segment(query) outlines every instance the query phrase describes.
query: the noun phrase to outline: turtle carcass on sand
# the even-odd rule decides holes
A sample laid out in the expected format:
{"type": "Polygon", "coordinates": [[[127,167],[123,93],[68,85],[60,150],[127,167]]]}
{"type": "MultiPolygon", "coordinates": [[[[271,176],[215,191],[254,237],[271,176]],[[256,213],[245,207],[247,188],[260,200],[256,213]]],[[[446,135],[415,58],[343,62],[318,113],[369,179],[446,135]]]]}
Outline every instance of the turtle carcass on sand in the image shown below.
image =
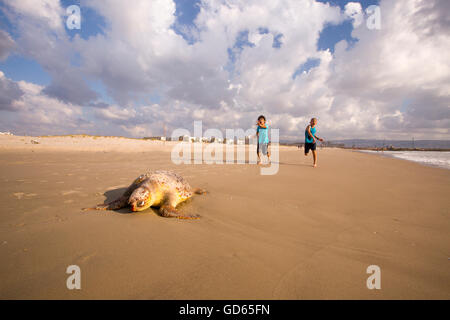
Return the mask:
{"type": "Polygon", "coordinates": [[[159,212],[162,217],[175,217],[183,219],[194,219],[200,217],[197,215],[184,215],[177,211],[176,206],[180,203],[192,197],[194,193],[199,195],[207,192],[202,189],[192,189],[188,182],[182,177],[175,172],[159,170],[140,175],[127,189],[121,197],[109,203],[98,205],[93,208],[88,208],[84,210],[115,210],[130,206],[133,211],[142,211],[152,207],[159,207],[159,212]]]}

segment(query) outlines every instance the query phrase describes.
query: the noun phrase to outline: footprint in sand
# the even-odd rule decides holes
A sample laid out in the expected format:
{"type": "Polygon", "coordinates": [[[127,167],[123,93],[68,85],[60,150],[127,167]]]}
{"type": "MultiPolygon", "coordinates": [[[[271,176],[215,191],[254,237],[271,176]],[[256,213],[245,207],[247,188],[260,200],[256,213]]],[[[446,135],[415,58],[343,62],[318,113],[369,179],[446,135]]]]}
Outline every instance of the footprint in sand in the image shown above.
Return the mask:
{"type": "Polygon", "coordinates": [[[26,197],[34,197],[38,195],[34,193],[29,193],[31,194],[25,194],[26,197]]]}
{"type": "Polygon", "coordinates": [[[12,194],[18,199],[21,200],[19,199],[23,199],[22,198],[25,194],[26,193],[19,192],[17,193],[12,194]]]}
{"type": "Polygon", "coordinates": [[[66,218],[64,218],[58,215],[55,215],[54,219],[56,220],[54,221],[61,222],[69,220],[66,218]]]}
{"type": "Polygon", "coordinates": [[[38,195],[34,193],[25,194],[27,193],[20,192],[16,192],[18,193],[13,193],[13,197],[14,196],[18,199],[20,200],[21,199],[24,197],[33,197],[38,195]]]}
{"type": "Polygon", "coordinates": [[[94,253],[86,254],[84,255],[79,258],[79,260],[82,264],[83,263],[91,259],[91,258],[96,256],[97,254],[96,252],[92,252],[94,253]]]}

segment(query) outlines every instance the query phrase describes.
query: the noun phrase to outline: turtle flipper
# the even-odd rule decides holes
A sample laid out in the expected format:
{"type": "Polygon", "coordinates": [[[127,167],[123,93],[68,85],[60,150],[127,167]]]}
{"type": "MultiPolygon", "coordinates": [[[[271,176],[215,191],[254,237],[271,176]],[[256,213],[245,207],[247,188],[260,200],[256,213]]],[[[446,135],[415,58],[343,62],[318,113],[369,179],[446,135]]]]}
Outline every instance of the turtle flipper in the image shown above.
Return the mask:
{"type": "Polygon", "coordinates": [[[94,207],[90,208],[85,208],[81,209],[84,211],[91,210],[117,210],[126,207],[128,204],[128,200],[133,191],[140,186],[140,185],[148,176],[145,174],[140,176],[132,182],[132,183],[125,191],[121,197],[111,202],[104,204],[100,204],[94,207]]]}
{"type": "Polygon", "coordinates": [[[162,217],[174,218],[183,219],[198,219],[201,217],[198,215],[185,215],[181,213],[174,207],[168,204],[165,204],[161,206],[159,212],[162,217]]]}
{"type": "Polygon", "coordinates": [[[104,204],[100,204],[92,208],[85,208],[81,209],[84,211],[89,210],[117,210],[126,207],[128,204],[128,197],[124,196],[120,197],[120,198],[113,201],[109,203],[104,204]]]}
{"type": "Polygon", "coordinates": [[[117,210],[126,207],[128,204],[128,199],[130,199],[126,196],[123,196],[107,204],[104,205],[106,206],[106,210],[117,210]]]}
{"type": "Polygon", "coordinates": [[[177,204],[179,203],[179,199],[176,193],[172,192],[171,192],[166,195],[166,197],[160,207],[160,208],[159,212],[161,216],[166,217],[173,217],[181,219],[197,219],[201,217],[198,215],[187,215],[183,214],[176,209],[177,204]]]}
{"type": "Polygon", "coordinates": [[[199,188],[196,188],[192,191],[196,194],[200,194],[198,195],[205,194],[207,193],[207,190],[199,188]]]}

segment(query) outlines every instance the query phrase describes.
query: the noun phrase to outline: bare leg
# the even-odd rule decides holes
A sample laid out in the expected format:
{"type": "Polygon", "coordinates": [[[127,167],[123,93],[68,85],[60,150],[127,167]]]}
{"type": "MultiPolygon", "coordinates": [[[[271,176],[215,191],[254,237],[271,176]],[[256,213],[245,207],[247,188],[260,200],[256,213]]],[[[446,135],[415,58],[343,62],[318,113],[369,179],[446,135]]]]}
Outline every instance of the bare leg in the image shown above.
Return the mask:
{"type": "Polygon", "coordinates": [[[257,162],[258,166],[261,162],[260,153],[257,153],[257,158],[258,158],[257,162]]]}
{"type": "Polygon", "coordinates": [[[313,167],[317,167],[317,152],[316,150],[312,150],[313,157],[314,161],[313,167]]]}

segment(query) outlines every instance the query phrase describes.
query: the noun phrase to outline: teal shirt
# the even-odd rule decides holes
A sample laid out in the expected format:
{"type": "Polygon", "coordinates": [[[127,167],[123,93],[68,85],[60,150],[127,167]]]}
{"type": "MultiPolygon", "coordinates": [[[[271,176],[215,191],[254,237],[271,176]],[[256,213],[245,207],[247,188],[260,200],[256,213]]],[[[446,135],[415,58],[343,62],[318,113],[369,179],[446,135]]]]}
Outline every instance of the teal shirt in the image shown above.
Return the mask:
{"type": "MultiPolygon", "coordinates": [[[[312,143],[313,141],[313,140],[308,133],[307,129],[306,131],[305,129],[305,142],[308,143],[312,143]]],[[[316,128],[314,127],[310,127],[310,131],[313,136],[315,136],[316,130],[316,128]]]]}
{"type": "Polygon", "coordinates": [[[267,124],[266,123],[266,128],[260,127],[258,124],[257,131],[259,134],[258,143],[261,144],[268,144],[269,142],[268,132],[268,128],[269,128],[267,124]]]}

